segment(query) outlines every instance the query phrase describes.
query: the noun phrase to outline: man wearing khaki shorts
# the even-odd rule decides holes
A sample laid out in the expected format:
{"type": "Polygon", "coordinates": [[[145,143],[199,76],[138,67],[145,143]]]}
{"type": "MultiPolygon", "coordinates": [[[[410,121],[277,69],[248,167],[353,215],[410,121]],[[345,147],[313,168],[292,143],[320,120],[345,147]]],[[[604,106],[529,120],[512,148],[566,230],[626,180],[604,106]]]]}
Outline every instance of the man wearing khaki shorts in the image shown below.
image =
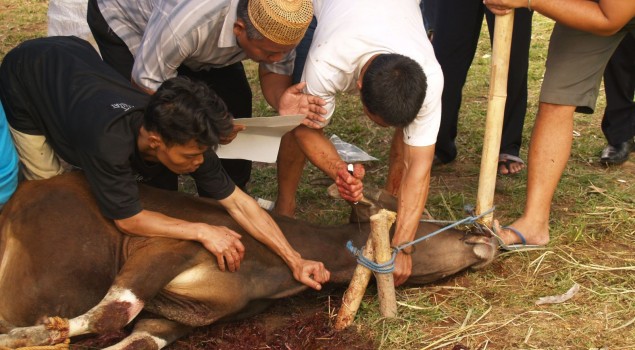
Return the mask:
{"type": "Polygon", "coordinates": [[[9,127],[17,149],[20,156],[20,160],[23,165],[22,172],[26,180],[35,180],[46,179],[63,173],[64,169],[62,163],[48,143],[46,141],[46,137],[42,135],[33,135],[21,132],[13,128],[9,127]]]}
{"type": "Polygon", "coordinates": [[[604,69],[613,53],[627,33],[635,31],[635,1],[613,0],[563,0],[559,1],[543,0],[484,0],[485,4],[497,15],[505,15],[512,8],[529,7],[556,21],[550,41],[545,74],[541,90],[539,108],[532,134],[529,151],[527,198],[523,215],[510,226],[497,229],[505,244],[517,243],[539,245],[546,245],[549,241],[549,219],[552,200],[561,176],[565,169],[571,150],[574,112],[591,113],[595,106],[604,69]]]}

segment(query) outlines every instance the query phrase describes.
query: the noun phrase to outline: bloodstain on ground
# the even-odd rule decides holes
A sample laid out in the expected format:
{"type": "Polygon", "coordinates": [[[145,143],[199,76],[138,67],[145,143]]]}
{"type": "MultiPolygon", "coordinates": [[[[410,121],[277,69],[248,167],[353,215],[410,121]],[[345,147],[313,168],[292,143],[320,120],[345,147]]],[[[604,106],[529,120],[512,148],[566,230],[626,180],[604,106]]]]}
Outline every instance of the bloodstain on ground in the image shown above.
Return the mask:
{"type": "Polygon", "coordinates": [[[334,320],[329,314],[335,314],[340,305],[343,292],[338,290],[330,296],[320,293],[310,291],[294,297],[275,301],[265,312],[242,321],[215,325],[198,329],[189,336],[174,343],[168,349],[175,350],[198,349],[239,350],[264,349],[323,349],[342,350],[349,349],[370,350],[378,348],[367,336],[357,333],[353,327],[340,332],[333,331],[332,324],[334,320]]]}
{"type": "MultiPolygon", "coordinates": [[[[367,335],[357,333],[354,326],[340,332],[333,331],[334,316],[340,306],[343,290],[335,290],[330,296],[323,293],[309,291],[297,296],[276,301],[264,312],[241,321],[215,324],[195,329],[191,334],[165,348],[171,350],[203,350],[207,349],[224,350],[252,350],[256,349],[291,350],[319,349],[340,350],[356,349],[361,350],[373,350],[378,348],[367,335]]],[[[72,347],[76,349],[101,348],[114,344],[125,337],[128,331],[99,337],[93,337],[73,342],[72,347]]]]}

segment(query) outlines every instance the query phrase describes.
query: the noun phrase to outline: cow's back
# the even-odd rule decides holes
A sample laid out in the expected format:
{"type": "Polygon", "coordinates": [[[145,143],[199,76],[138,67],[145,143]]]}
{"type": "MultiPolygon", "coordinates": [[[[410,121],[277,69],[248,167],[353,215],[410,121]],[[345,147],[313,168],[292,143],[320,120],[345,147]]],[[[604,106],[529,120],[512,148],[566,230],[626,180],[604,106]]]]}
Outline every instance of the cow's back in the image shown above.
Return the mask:
{"type": "Polygon", "coordinates": [[[121,236],[112,223],[104,219],[100,213],[83,176],[73,174],[48,180],[45,187],[40,181],[27,181],[22,183],[11,201],[4,207],[0,220],[0,312],[1,318],[16,326],[31,325],[40,317],[48,315],[73,316],[83,313],[98,302],[106,293],[119,267],[121,236]]]}

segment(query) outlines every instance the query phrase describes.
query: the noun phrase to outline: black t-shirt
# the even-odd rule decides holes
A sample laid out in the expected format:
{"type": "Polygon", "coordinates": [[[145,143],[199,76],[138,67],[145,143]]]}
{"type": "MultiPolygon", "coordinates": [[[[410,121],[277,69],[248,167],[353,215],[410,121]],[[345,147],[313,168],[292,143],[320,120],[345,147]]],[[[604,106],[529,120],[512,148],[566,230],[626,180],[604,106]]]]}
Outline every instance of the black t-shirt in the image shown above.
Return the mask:
{"type": "MultiPolygon", "coordinates": [[[[130,217],[141,211],[138,191],[137,178],[162,188],[173,189],[166,179],[173,179],[175,187],[177,177],[160,163],[146,164],[138,154],[137,139],[143,118],[143,110],[150,97],[132,87],[130,83],[102,61],[90,44],[76,37],[50,37],[26,41],[7,54],[0,68],[0,96],[11,127],[21,132],[36,135],[44,135],[55,151],[62,159],[83,169],[104,215],[112,219],[122,219],[130,217]]],[[[218,199],[227,198],[234,190],[235,186],[224,171],[216,154],[210,151],[205,154],[205,162],[192,174],[201,195],[218,199]]]]}

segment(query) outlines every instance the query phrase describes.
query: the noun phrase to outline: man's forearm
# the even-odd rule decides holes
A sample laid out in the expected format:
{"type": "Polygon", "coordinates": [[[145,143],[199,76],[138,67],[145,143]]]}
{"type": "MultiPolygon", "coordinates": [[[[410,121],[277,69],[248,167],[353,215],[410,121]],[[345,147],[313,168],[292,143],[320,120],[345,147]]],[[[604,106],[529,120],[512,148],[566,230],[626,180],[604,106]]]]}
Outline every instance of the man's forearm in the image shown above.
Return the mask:
{"type": "Polygon", "coordinates": [[[532,0],[533,8],[546,16],[551,18],[558,22],[576,29],[590,32],[597,35],[612,35],[622,28],[635,14],[635,2],[631,1],[617,0],[584,1],[566,0],[532,0]]]}
{"type": "Polygon", "coordinates": [[[405,146],[404,155],[404,160],[406,164],[401,183],[399,187],[398,196],[398,206],[397,204],[398,215],[395,232],[393,237],[392,244],[396,246],[413,240],[428,197],[431,165],[434,154],[434,146],[420,147],[405,146]]]}
{"type": "Polygon", "coordinates": [[[157,212],[146,210],[142,210],[141,212],[131,217],[114,221],[116,226],[123,232],[127,234],[148,237],[161,237],[188,240],[199,240],[200,231],[199,228],[200,224],[173,218],[157,212]]]}
{"type": "Polygon", "coordinates": [[[300,254],[292,247],[275,222],[264,210],[259,207],[255,200],[243,192],[238,189],[226,199],[220,201],[223,206],[227,209],[232,218],[252,236],[257,240],[264,244],[283,259],[287,265],[291,267],[298,262],[301,258],[300,254]]]}
{"type": "Polygon", "coordinates": [[[342,160],[333,144],[328,140],[321,129],[312,129],[302,125],[293,130],[294,135],[300,147],[310,162],[325,173],[332,179],[337,178],[337,171],[342,168],[346,168],[347,164],[342,160]]]}
{"type": "Polygon", "coordinates": [[[279,102],[281,97],[287,88],[291,85],[292,81],[290,76],[274,73],[269,71],[261,65],[259,67],[259,78],[262,92],[264,97],[268,104],[276,110],[280,109],[279,102]]]}
{"type": "Polygon", "coordinates": [[[597,35],[612,35],[623,27],[635,14],[635,2],[631,1],[617,0],[601,0],[597,2],[590,0],[486,0],[485,3],[488,7],[493,6],[505,6],[513,8],[525,7],[529,7],[554,20],[567,26],[580,30],[590,32],[597,35]]]}

